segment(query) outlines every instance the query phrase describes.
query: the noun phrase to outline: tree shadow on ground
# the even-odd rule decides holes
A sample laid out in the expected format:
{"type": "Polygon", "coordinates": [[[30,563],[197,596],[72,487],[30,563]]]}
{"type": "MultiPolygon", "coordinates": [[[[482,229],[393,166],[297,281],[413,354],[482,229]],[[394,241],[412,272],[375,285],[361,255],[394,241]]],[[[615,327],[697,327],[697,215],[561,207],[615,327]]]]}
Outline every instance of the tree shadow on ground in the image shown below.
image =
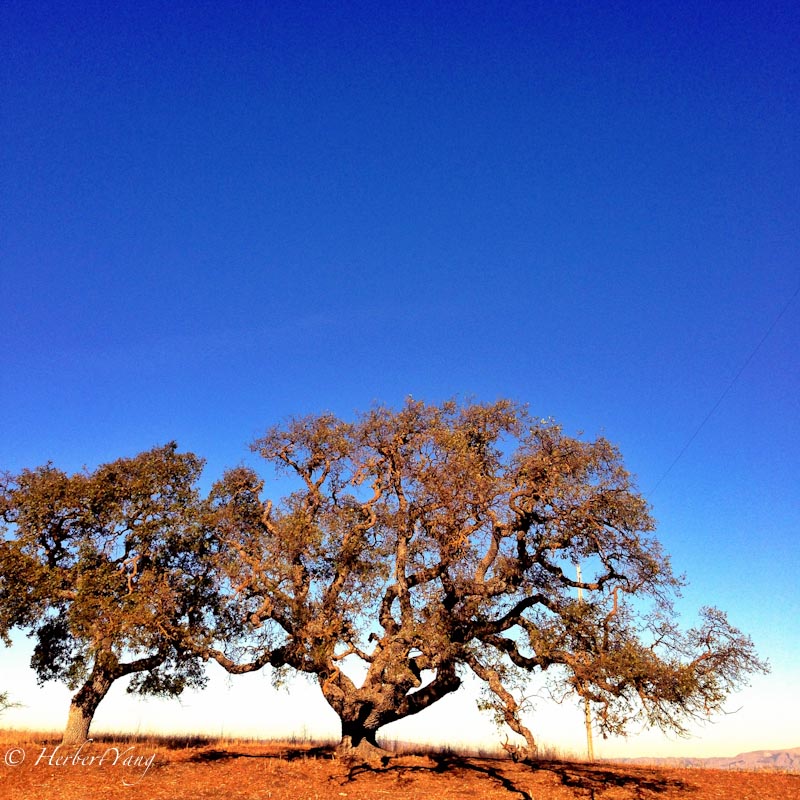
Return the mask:
{"type": "Polygon", "coordinates": [[[440,754],[429,754],[425,756],[433,762],[433,766],[392,763],[379,767],[363,763],[351,765],[343,784],[355,780],[360,774],[394,774],[399,782],[413,774],[427,775],[454,772],[461,770],[467,772],[472,772],[489,778],[497,782],[508,791],[519,796],[523,800],[533,800],[532,794],[516,785],[493,764],[491,759],[482,759],[476,760],[459,756],[440,754]]]}
{"type": "Polygon", "coordinates": [[[523,800],[534,800],[529,791],[520,785],[520,780],[530,773],[549,772],[557,776],[563,785],[592,800],[601,793],[611,788],[631,789],[640,797],[644,791],[654,794],[691,790],[691,786],[681,780],[650,772],[631,770],[617,767],[611,768],[594,764],[537,761],[516,763],[502,759],[464,757],[450,754],[427,754],[428,758],[434,763],[430,766],[393,763],[380,767],[364,763],[352,764],[342,784],[351,782],[363,774],[394,774],[400,782],[414,774],[425,775],[463,772],[485,777],[498,783],[508,792],[516,795],[523,800]]]}
{"type": "Polygon", "coordinates": [[[191,763],[209,763],[240,758],[257,759],[268,759],[288,761],[294,761],[302,758],[313,759],[333,759],[335,755],[333,748],[327,745],[302,748],[300,747],[295,748],[289,747],[267,753],[254,753],[232,750],[225,750],[217,749],[207,750],[193,754],[188,760],[191,763]]]}
{"type": "Polygon", "coordinates": [[[632,788],[638,792],[646,791],[655,794],[691,790],[691,785],[677,778],[646,771],[632,771],[623,767],[610,767],[588,763],[539,762],[531,765],[534,769],[547,770],[557,775],[564,786],[589,792],[587,796],[593,800],[596,792],[612,787],[632,788]]]}

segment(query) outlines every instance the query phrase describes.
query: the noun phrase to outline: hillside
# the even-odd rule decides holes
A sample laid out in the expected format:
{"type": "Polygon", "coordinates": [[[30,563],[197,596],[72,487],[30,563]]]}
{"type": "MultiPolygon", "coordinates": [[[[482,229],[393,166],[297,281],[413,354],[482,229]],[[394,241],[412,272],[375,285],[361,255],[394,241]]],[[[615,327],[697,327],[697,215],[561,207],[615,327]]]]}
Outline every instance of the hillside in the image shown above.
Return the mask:
{"type": "Polygon", "coordinates": [[[774,770],[800,773],[800,747],[781,750],[761,750],[743,753],[730,757],[692,758],[655,758],[613,759],[617,762],[630,764],[670,766],[689,768],[699,768],[723,770],[774,770]]]}

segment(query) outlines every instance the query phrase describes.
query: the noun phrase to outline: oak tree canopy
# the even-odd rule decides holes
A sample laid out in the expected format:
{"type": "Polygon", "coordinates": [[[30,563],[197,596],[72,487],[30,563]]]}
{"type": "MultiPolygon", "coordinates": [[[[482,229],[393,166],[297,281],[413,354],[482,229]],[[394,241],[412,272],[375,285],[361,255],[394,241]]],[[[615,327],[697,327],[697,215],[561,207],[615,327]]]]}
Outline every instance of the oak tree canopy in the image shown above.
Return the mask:
{"type": "Polygon", "coordinates": [[[64,735],[65,744],[86,740],[94,713],[115,680],[131,675],[127,691],[168,696],[179,694],[186,686],[202,686],[206,678],[202,660],[185,645],[188,630],[197,631],[211,600],[205,571],[201,500],[196,485],[204,462],[190,453],[178,453],[174,443],[70,476],[50,464],[15,475],[5,474],[0,482],[0,614],[0,635],[7,642],[12,628],[27,630],[36,641],[31,665],[39,681],[60,680],[75,690],[64,735]]]}
{"type": "Polygon", "coordinates": [[[314,675],[325,698],[342,720],[342,747],[370,754],[381,726],[419,712],[455,690],[469,671],[487,687],[484,702],[533,748],[537,745],[523,719],[522,689],[532,675],[544,674],[553,693],[587,698],[600,733],[622,733],[634,719],[681,733],[690,720],[720,711],[727,696],[754,671],[765,669],[749,638],[730,625],[721,610],[704,608],[698,628],[681,631],[671,604],[681,585],[654,534],[654,522],[617,449],[602,437],[590,442],[567,435],[555,422],[532,418],[524,407],[511,402],[430,405],[410,399],[399,411],[379,406],[349,422],[328,414],[298,418],[270,429],[251,446],[278,473],[293,480],[293,490],[281,498],[269,498],[263,477],[247,466],[229,470],[210,492],[207,522],[215,542],[209,568],[217,593],[210,635],[196,646],[234,674],[270,666],[314,675]]]}

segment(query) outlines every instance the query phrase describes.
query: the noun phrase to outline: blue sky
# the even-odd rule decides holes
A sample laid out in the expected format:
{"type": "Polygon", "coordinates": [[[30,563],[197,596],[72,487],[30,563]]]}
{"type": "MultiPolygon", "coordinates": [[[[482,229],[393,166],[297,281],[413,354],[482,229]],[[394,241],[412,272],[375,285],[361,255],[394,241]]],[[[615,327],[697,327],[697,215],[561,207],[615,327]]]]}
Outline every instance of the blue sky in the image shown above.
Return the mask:
{"type": "MultiPolygon", "coordinates": [[[[247,444],[267,426],[292,414],[329,410],[348,416],[376,401],[398,404],[409,394],[423,399],[512,397],[588,436],[604,435],[618,444],[660,521],[659,536],[690,583],[680,610],[718,603],[753,638],[774,669],[746,695],[746,708],[679,746],[686,752],[799,745],[792,731],[774,720],[798,716],[800,605],[797,598],[800,422],[800,259],[800,114],[799,7],[794,3],[577,4],[559,3],[360,4],[282,3],[23,3],[10,0],[0,13],[0,183],[4,200],[0,223],[0,468],[15,470],[50,460],[71,471],[174,440],[208,458],[207,481],[248,456],[247,444]]],[[[24,643],[0,656],[17,670],[24,643]]],[[[674,751],[678,744],[654,740],[649,750],[674,751]]]]}

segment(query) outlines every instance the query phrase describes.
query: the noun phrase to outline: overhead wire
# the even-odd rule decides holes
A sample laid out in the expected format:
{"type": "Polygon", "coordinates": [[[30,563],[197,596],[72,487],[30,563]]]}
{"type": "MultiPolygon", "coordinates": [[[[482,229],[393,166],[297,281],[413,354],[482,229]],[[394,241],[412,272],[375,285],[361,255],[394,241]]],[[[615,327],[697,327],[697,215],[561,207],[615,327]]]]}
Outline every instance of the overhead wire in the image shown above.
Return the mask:
{"type": "Polygon", "coordinates": [[[789,308],[800,293],[800,284],[781,309],[768,328],[727,385],[717,400],[695,429],[676,456],[655,484],[647,494],[648,498],[653,494],[667,477],[720,406],[739,378],[751,362],[789,308]]]}

